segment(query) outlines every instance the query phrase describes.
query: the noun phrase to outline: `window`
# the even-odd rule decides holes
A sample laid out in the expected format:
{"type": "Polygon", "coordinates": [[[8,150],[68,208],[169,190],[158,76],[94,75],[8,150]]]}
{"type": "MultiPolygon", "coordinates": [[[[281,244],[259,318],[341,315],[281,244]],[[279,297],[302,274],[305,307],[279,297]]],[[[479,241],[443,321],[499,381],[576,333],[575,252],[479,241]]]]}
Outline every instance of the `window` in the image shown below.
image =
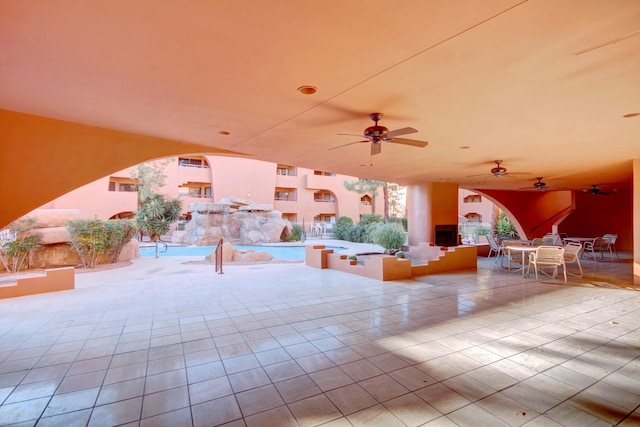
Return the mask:
{"type": "Polygon", "coordinates": [[[185,197],[198,198],[212,198],[212,188],[209,183],[187,182],[178,187],[179,196],[185,197]]]}
{"type": "Polygon", "coordinates": [[[291,201],[295,201],[296,199],[296,190],[291,188],[276,188],[274,195],[274,200],[291,201]]]}
{"type": "Polygon", "coordinates": [[[277,175],[288,176],[296,176],[296,169],[295,167],[286,165],[279,164],[277,165],[277,169],[276,171],[277,175]]]}
{"type": "Polygon", "coordinates": [[[482,202],[482,196],[480,195],[469,195],[464,198],[464,203],[478,203],[482,202]]]}
{"type": "Polygon", "coordinates": [[[367,195],[362,196],[360,200],[361,204],[366,205],[371,205],[372,203],[372,197],[366,194],[367,195]]]}
{"type": "Polygon", "coordinates": [[[108,189],[109,191],[128,192],[138,192],[137,181],[131,178],[117,177],[110,177],[108,189]]]}
{"type": "Polygon", "coordinates": [[[178,165],[184,167],[190,167],[207,168],[208,166],[205,160],[204,160],[200,158],[179,158],[178,165]]]}
{"type": "Polygon", "coordinates": [[[316,191],[314,194],[314,201],[317,202],[335,202],[335,199],[333,193],[327,190],[319,190],[321,191],[316,191]]]}
{"type": "Polygon", "coordinates": [[[314,175],[329,176],[336,176],[336,174],[334,173],[326,172],[324,171],[314,170],[314,175]]]}

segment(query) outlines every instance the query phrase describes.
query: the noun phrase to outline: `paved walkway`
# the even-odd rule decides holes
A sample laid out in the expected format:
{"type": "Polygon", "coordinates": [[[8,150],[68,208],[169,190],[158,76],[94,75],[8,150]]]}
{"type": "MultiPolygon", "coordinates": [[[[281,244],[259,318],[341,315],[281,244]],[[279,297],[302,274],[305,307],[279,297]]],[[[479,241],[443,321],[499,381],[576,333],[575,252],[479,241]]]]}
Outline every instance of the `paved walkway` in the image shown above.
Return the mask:
{"type": "Polygon", "coordinates": [[[362,426],[587,426],[640,425],[640,292],[619,287],[631,281],[630,262],[585,264],[586,279],[540,282],[509,272],[482,258],[478,272],[434,275],[411,280],[383,282],[335,271],[308,268],[303,263],[225,265],[225,275],[214,274],[211,264],[184,264],[193,258],[140,258],[127,267],[77,275],[77,290],[0,300],[0,425],[39,426],[204,426],[362,426]]]}

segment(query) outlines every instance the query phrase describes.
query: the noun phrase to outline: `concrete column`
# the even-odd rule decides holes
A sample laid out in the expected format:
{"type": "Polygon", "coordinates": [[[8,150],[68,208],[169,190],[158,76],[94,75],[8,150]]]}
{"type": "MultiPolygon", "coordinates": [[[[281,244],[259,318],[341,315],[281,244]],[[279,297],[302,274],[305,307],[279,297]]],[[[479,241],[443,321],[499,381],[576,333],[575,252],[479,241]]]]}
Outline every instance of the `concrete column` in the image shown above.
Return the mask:
{"type": "Polygon", "coordinates": [[[634,159],[633,162],[633,236],[633,283],[636,285],[640,285],[640,159],[634,159]]]}

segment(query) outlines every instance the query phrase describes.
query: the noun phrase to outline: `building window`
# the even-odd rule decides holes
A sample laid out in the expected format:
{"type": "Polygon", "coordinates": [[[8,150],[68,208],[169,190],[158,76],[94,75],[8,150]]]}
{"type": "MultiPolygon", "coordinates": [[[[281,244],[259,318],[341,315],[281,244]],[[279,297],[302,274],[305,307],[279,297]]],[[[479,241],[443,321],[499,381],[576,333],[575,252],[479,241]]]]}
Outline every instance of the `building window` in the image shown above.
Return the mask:
{"type": "Polygon", "coordinates": [[[335,173],[327,172],[324,171],[314,170],[314,175],[329,176],[336,176],[336,174],[335,173]]]}
{"type": "Polygon", "coordinates": [[[117,177],[110,177],[108,189],[109,191],[128,192],[138,192],[137,181],[131,178],[117,177]]]}
{"type": "Polygon", "coordinates": [[[295,189],[287,188],[276,188],[274,195],[274,200],[287,201],[295,201],[296,199],[296,191],[295,189]]]}
{"type": "Polygon", "coordinates": [[[292,166],[279,164],[277,165],[277,169],[276,171],[277,175],[290,176],[296,176],[296,168],[292,166]]]}
{"type": "Polygon", "coordinates": [[[363,195],[360,200],[361,204],[366,205],[371,205],[372,203],[372,197],[367,194],[363,195]]]}
{"type": "Polygon", "coordinates": [[[464,203],[478,203],[482,202],[482,198],[481,195],[469,195],[464,198],[464,203]]]}
{"type": "Polygon", "coordinates": [[[179,166],[184,167],[209,168],[205,160],[201,158],[179,158],[178,162],[179,166]]]}
{"type": "Polygon", "coordinates": [[[319,190],[321,191],[316,191],[314,194],[314,201],[317,202],[335,202],[335,199],[333,193],[327,190],[319,190]]]}
{"type": "Polygon", "coordinates": [[[188,182],[178,187],[178,192],[179,196],[183,197],[200,198],[212,198],[212,186],[208,183],[188,182]]]}

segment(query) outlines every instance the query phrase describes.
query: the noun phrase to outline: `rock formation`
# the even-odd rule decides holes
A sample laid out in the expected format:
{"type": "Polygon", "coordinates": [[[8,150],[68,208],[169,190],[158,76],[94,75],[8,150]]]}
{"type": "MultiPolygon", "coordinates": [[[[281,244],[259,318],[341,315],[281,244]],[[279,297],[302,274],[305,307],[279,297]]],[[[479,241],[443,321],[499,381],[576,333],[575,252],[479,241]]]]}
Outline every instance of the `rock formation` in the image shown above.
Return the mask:
{"type": "Polygon", "coordinates": [[[187,245],[206,246],[216,245],[221,238],[238,245],[245,245],[250,246],[262,243],[273,243],[282,241],[291,231],[291,225],[289,221],[283,218],[281,212],[272,209],[272,205],[253,203],[242,199],[230,198],[214,203],[193,203],[188,206],[191,213],[191,220],[185,224],[184,230],[175,230],[172,235],[172,243],[187,245]]]}
{"type": "MultiPolygon", "coordinates": [[[[75,209],[37,209],[26,216],[35,219],[34,229],[40,238],[40,246],[31,250],[29,254],[28,265],[30,269],[39,269],[82,265],[78,253],[70,247],[71,237],[66,225],[67,221],[83,219],[82,211],[75,209]]],[[[137,240],[133,239],[123,249],[117,261],[127,261],[139,257],[139,249],[137,240]]]]}

